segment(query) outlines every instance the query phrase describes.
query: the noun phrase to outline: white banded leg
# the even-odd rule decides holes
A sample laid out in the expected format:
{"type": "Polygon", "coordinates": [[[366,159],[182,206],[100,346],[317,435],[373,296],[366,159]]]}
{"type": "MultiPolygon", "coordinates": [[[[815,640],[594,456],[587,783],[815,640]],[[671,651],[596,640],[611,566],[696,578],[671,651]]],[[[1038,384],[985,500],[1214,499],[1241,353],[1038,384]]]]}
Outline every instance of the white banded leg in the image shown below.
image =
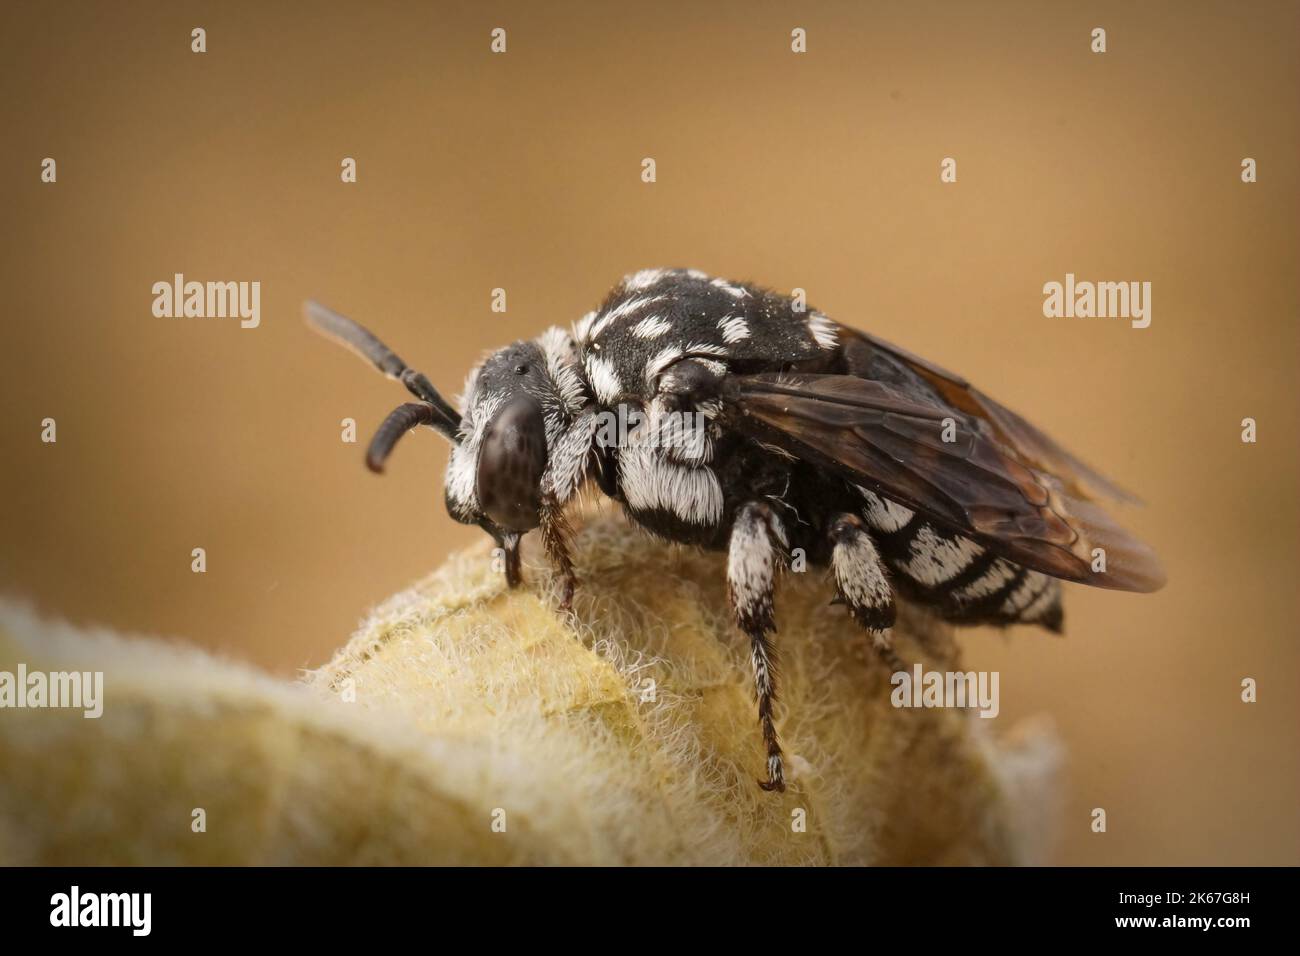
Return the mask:
{"type": "Polygon", "coordinates": [[[565,507],[576,495],[590,471],[598,419],[594,412],[585,412],[573,421],[555,441],[542,482],[542,500],[539,529],[545,551],[561,584],[560,610],[570,610],[577,583],[577,579],[569,548],[572,532],[565,515],[565,507]]]}
{"type": "Polygon", "coordinates": [[[839,600],[847,606],[851,617],[870,634],[873,646],[892,671],[906,668],[892,649],[892,627],[897,616],[893,592],[874,542],[859,517],[846,513],[838,516],[830,525],[829,534],[833,542],[831,561],[839,600]]]}
{"type": "Polygon", "coordinates": [[[767,758],[768,780],[758,782],[764,790],[784,791],[783,757],[773,720],[773,708],[776,701],[775,651],[770,635],[775,632],[773,601],[774,584],[786,544],[783,527],[766,504],[751,501],[740,508],[731,531],[728,567],[729,598],[737,625],[750,639],[758,712],[767,758]]]}

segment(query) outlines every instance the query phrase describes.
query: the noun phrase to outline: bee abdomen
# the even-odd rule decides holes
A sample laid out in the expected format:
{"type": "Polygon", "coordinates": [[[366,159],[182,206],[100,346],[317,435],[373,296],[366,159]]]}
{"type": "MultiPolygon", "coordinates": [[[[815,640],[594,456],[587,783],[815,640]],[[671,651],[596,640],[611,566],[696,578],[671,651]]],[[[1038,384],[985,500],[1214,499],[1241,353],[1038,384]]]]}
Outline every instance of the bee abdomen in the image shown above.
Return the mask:
{"type": "Polygon", "coordinates": [[[970,538],[942,530],[909,509],[859,487],[864,499],[863,514],[892,575],[895,586],[910,598],[933,608],[944,618],[956,623],[979,624],[1034,623],[1059,632],[1062,621],[1059,580],[1001,558],[970,538]]]}

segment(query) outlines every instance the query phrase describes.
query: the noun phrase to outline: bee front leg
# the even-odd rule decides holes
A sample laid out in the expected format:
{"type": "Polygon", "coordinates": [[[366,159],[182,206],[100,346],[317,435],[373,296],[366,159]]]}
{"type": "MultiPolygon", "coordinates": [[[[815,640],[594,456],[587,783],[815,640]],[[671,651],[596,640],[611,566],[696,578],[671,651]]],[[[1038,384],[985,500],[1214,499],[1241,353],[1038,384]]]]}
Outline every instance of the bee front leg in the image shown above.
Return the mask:
{"type": "Polygon", "coordinates": [[[506,558],[506,588],[517,588],[524,579],[524,575],[519,572],[519,535],[507,535],[499,546],[506,558]]]}
{"type": "Polygon", "coordinates": [[[566,612],[571,608],[577,581],[569,546],[572,530],[564,514],[563,508],[553,496],[545,496],[542,504],[539,529],[546,554],[561,582],[560,609],[566,612]]]}
{"type": "Polygon", "coordinates": [[[492,536],[501,554],[502,568],[506,579],[507,587],[512,589],[518,587],[522,580],[520,554],[520,536],[512,532],[504,532],[484,524],[485,528],[492,536]]]}
{"type": "Polygon", "coordinates": [[[563,508],[573,500],[592,467],[599,445],[597,438],[602,419],[595,411],[586,411],[577,417],[564,431],[555,443],[542,484],[542,494],[539,518],[539,529],[546,554],[561,582],[560,609],[570,610],[577,582],[569,545],[572,533],[563,508]]]}
{"type": "Polygon", "coordinates": [[[766,504],[751,501],[740,508],[731,531],[727,572],[729,598],[737,625],[750,639],[758,713],[766,750],[768,779],[758,783],[766,791],[785,791],[783,756],[774,724],[773,709],[777,699],[775,649],[770,636],[775,630],[773,600],[774,583],[785,547],[785,533],[779,521],[766,504]]]}
{"type": "MultiPolygon", "coordinates": [[[[479,515],[475,523],[492,538],[496,546],[493,553],[493,565],[494,571],[499,555],[508,588],[516,588],[522,581],[519,549],[520,534],[500,528],[485,516],[479,515]]],[[[448,508],[454,519],[458,514],[449,503],[448,508]]]]}
{"type": "Polygon", "coordinates": [[[828,532],[833,543],[832,566],[836,582],[839,601],[847,605],[851,617],[870,634],[874,649],[893,671],[905,669],[905,665],[893,651],[892,628],[897,614],[893,592],[873,540],[858,517],[847,512],[838,516],[831,522],[828,532]]]}

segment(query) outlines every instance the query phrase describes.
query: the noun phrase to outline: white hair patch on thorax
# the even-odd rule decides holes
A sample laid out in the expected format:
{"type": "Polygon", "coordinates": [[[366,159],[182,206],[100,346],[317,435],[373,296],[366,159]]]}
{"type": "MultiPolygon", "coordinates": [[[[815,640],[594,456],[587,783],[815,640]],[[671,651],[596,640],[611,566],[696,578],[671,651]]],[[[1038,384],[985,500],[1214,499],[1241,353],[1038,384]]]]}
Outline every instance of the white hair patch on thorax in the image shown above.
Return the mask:
{"type": "Polygon", "coordinates": [[[598,356],[588,355],[584,362],[588,378],[597,397],[602,403],[609,404],[614,402],[622,395],[624,390],[623,385],[613,364],[608,360],[598,356]]]}
{"type": "Polygon", "coordinates": [[[666,269],[644,269],[624,278],[621,286],[630,291],[640,291],[657,283],[667,275],[666,269]]]}
{"type": "Polygon", "coordinates": [[[666,347],[650,358],[645,367],[644,378],[647,387],[653,387],[655,381],[662,372],[683,356],[683,347],[676,345],[666,347]]]}
{"type": "Polygon", "coordinates": [[[633,336],[642,339],[652,339],[660,337],[669,332],[673,326],[668,320],[659,316],[651,316],[639,321],[631,330],[633,336]]]}
{"type": "Polygon", "coordinates": [[[710,285],[728,294],[737,299],[743,299],[749,295],[748,291],[740,286],[734,285],[723,279],[719,278],[710,280],[710,285]]]}
{"type": "Polygon", "coordinates": [[[751,333],[748,323],[743,317],[735,316],[722,317],[718,322],[718,328],[724,340],[729,343],[737,343],[750,337],[751,333]]]}
{"type": "Polygon", "coordinates": [[[597,318],[591,330],[590,338],[594,339],[598,337],[614,322],[626,316],[634,314],[643,308],[653,304],[661,303],[663,296],[628,297],[616,305],[607,312],[597,318]]]}
{"type": "Polygon", "coordinates": [[[587,313],[574,324],[573,335],[575,340],[580,344],[586,344],[590,341],[592,328],[596,318],[597,313],[592,311],[587,313]]]}
{"type": "Polygon", "coordinates": [[[690,343],[685,348],[685,353],[691,357],[703,361],[702,356],[717,356],[725,359],[729,354],[727,348],[711,343],[690,343]]]}
{"type": "Polygon", "coordinates": [[[808,329],[818,346],[827,350],[835,349],[838,345],[838,326],[831,320],[820,313],[812,312],[807,323],[808,329]]]}

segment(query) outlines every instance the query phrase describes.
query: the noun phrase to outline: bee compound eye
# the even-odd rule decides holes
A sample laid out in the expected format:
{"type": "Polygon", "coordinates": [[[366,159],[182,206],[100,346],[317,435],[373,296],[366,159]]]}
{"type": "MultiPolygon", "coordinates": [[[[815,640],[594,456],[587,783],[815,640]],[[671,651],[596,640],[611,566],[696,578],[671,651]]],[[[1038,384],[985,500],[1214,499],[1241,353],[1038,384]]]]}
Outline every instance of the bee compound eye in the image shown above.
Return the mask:
{"type": "Polygon", "coordinates": [[[540,522],[540,486],[548,458],[544,418],[539,403],[529,396],[520,396],[507,403],[487,426],[481,445],[477,467],[476,488],[480,507],[493,522],[503,529],[520,532],[536,528],[540,522]]]}

